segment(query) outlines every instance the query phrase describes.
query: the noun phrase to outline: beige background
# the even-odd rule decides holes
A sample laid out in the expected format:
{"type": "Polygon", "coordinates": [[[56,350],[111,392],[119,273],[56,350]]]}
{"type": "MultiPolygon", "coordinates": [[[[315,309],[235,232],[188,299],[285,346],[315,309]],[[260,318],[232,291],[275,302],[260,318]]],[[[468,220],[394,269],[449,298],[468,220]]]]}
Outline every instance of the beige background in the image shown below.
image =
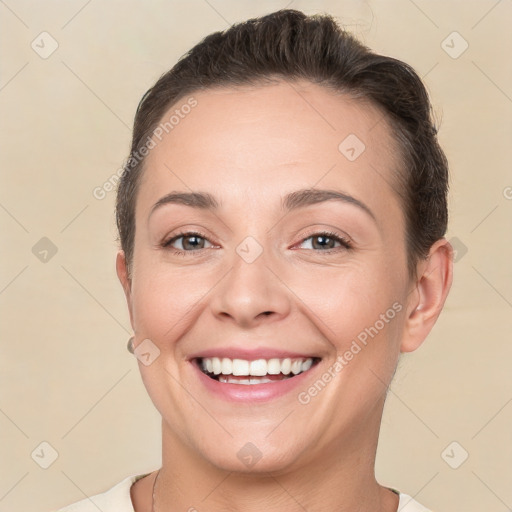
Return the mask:
{"type": "Polygon", "coordinates": [[[122,292],[115,274],[114,191],[99,201],[91,192],[114,174],[128,153],[131,124],[138,101],[147,88],[199,39],[234,22],[288,6],[310,13],[325,11],[333,13],[375,50],[407,61],[425,78],[441,125],[440,137],[451,164],[452,179],[449,234],[459,251],[452,291],[440,320],[422,349],[403,357],[388,396],[377,462],[379,481],[404,491],[438,512],[512,510],[512,344],[509,339],[512,325],[512,193],[511,152],[512,118],[511,1],[453,1],[400,0],[386,1],[237,1],[233,0],[149,1],[4,1],[0,2],[1,65],[0,86],[1,167],[0,218],[2,236],[0,282],[1,331],[0,386],[0,511],[44,512],[101,491],[128,476],[157,468],[160,460],[160,421],[140,381],[136,361],[124,348],[131,332],[122,292]],[[59,251],[54,255],[42,253],[32,249],[43,236],[49,238],[59,251]],[[58,49],[45,59],[39,55],[52,48],[49,36],[38,36],[45,30],[58,42],[58,49]],[[47,470],[38,465],[51,460],[46,441],[59,455],[47,470]],[[465,449],[470,456],[457,470],[449,467],[460,461],[465,449]],[[455,440],[461,445],[443,457],[442,452],[455,440]],[[467,40],[468,49],[454,59],[467,40]]]}

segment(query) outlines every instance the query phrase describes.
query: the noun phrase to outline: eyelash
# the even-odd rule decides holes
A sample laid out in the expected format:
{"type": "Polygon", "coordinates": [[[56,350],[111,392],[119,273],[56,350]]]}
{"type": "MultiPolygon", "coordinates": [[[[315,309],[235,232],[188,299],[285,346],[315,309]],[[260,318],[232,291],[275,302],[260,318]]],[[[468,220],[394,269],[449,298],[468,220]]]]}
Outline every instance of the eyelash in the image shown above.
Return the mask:
{"type": "MultiPolygon", "coordinates": [[[[341,249],[348,250],[352,249],[352,244],[350,240],[333,232],[325,231],[321,231],[313,234],[301,240],[300,244],[311,238],[322,236],[326,237],[340,243],[342,247],[335,248],[331,249],[314,251],[320,253],[330,254],[334,252],[337,252],[341,249]]],[[[180,238],[197,237],[209,241],[205,235],[199,232],[191,232],[185,231],[177,234],[170,239],[162,243],[162,247],[170,250],[175,254],[179,256],[186,256],[192,253],[200,253],[202,249],[189,251],[185,251],[171,247],[170,246],[171,244],[180,238]]]]}
{"type": "Polygon", "coordinates": [[[177,234],[168,240],[162,243],[162,247],[168,249],[175,254],[179,256],[187,256],[194,253],[200,253],[202,249],[193,251],[185,251],[170,247],[172,243],[180,238],[186,238],[195,236],[209,241],[207,237],[203,234],[199,232],[184,231],[177,234]]]}
{"type": "Polygon", "coordinates": [[[314,252],[326,253],[329,254],[334,252],[338,252],[341,249],[348,250],[352,249],[352,245],[351,241],[347,238],[340,235],[336,233],[328,231],[323,231],[315,233],[301,240],[301,244],[307,240],[311,238],[320,237],[320,236],[328,238],[340,243],[342,247],[324,250],[319,250],[314,252]]]}

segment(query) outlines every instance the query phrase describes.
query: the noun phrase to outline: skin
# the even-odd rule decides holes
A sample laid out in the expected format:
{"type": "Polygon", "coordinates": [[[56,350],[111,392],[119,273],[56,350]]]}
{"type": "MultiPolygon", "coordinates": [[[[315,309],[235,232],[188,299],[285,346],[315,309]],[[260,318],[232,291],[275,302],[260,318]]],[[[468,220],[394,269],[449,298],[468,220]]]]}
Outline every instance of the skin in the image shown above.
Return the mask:
{"type": "MultiPolygon", "coordinates": [[[[390,130],[378,109],[304,81],[292,85],[282,81],[274,85],[210,90],[193,94],[199,104],[157,144],[147,157],[136,206],[136,229],[132,275],[128,276],[124,252],[117,254],[117,273],[125,292],[136,345],[149,338],[161,352],[150,366],[139,365],[143,381],[152,400],[162,416],[162,466],[157,487],[156,510],[243,511],[397,511],[398,496],[377,482],[374,475],[375,455],[386,390],[392,378],[400,353],[416,350],[430,332],[441,311],[452,282],[452,248],[443,237],[432,246],[428,259],[418,262],[416,279],[408,279],[404,214],[394,187],[393,170],[399,166],[398,152],[390,130]],[[223,346],[274,347],[322,357],[303,387],[269,402],[236,405],[213,396],[202,386],[186,357],[203,350],[223,346]],[[395,303],[402,305],[401,311],[306,405],[297,401],[297,393],[306,390],[343,355],[360,332],[372,325],[395,303]],[[354,205],[331,200],[284,213],[279,204],[284,194],[310,187],[341,191],[365,203],[376,219],[354,205]],[[179,204],[162,205],[149,217],[153,205],[170,191],[209,191],[222,205],[217,212],[206,211],[179,204]],[[235,250],[248,235],[257,240],[264,252],[253,262],[247,264],[235,250]],[[337,148],[349,134],[355,134],[367,147],[352,163],[337,148]],[[336,242],[328,254],[317,235],[326,229],[351,238],[354,247],[347,249],[336,242]],[[173,248],[189,251],[182,257],[161,245],[181,230],[203,232],[207,239],[177,239],[173,248]],[[249,441],[263,453],[257,464],[248,469],[236,454],[249,441]]],[[[155,472],[133,484],[132,498],[136,512],[149,512],[155,472]]]]}

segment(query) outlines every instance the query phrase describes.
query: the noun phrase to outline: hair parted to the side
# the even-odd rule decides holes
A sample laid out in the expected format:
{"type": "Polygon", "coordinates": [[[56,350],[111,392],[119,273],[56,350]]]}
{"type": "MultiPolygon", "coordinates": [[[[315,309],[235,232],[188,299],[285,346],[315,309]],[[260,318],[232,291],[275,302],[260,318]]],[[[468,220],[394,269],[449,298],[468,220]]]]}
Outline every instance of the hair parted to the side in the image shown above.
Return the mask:
{"type": "Polygon", "coordinates": [[[447,197],[448,189],[448,162],[438,142],[429,97],[421,79],[409,65],[399,60],[374,53],[338,25],[334,18],[325,14],[308,16],[297,10],[281,10],[271,14],[233,25],[229,29],[210,34],[188,52],[146,92],[139,104],[135,117],[130,155],[118,185],[116,208],[116,218],[121,246],[125,253],[130,273],[134,251],[136,198],[144,163],[145,146],[166,113],[176,103],[194,92],[211,88],[275,83],[280,80],[306,80],[373,105],[381,110],[390,127],[400,153],[401,166],[397,178],[397,191],[402,201],[406,224],[406,235],[409,277],[414,278],[418,261],[427,257],[432,244],[445,235],[448,219],[447,197]]]}

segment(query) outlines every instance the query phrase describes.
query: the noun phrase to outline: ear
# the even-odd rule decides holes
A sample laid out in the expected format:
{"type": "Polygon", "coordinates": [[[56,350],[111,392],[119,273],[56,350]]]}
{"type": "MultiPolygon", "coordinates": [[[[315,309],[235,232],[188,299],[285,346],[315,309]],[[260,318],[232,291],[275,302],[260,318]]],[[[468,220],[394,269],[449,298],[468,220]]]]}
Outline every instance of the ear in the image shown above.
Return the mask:
{"type": "Polygon", "coordinates": [[[451,245],[446,239],[442,238],[435,242],[431,248],[428,257],[418,265],[419,277],[416,282],[414,288],[411,292],[407,307],[407,316],[400,348],[401,352],[410,352],[416,350],[426,338],[440,315],[452,283],[453,273],[453,249],[451,245]]]}
{"type": "Polygon", "coordinates": [[[119,250],[116,257],[116,269],[117,275],[122,286],[124,291],[128,307],[130,318],[130,322],[134,330],[133,314],[132,307],[131,282],[131,278],[129,277],[126,259],[125,254],[123,250],[119,250]]]}

